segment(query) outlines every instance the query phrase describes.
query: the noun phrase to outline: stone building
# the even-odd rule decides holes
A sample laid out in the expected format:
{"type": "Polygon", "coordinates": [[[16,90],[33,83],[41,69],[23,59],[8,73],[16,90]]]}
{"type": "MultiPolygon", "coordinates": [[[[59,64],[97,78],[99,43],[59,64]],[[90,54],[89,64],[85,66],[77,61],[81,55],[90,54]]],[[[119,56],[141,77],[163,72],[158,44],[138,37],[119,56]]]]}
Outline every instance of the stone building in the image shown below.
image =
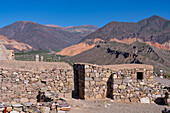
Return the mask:
{"type": "Polygon", "coordinates": [[[14,50],[7,50],[5,46],[1,43],[0,44],[0,60],[14,60],[14,50]]]}
{"type": "Polygon", "coordinates": [[[107,97],[116,99],[117,98],[128,99],[129,101],[129,96],[131,94],[136,94],[134,89],[142,84],[145,84],[145,85],[153,81],[153,66],[151,65],[137,64],[130,64],[110,65],[103,65],[101,66],[92,64],[82,63],[75,63],[73,69],[74,67],[74,83],[75,95],[77,98],[84,99],[100,99],[105,98],[107,97]],[[129,95],[126,93],[129,92],[129,95]],[[134,92],[130,91],[134,90],[134,92]],[[147,82],[146,84],[145,83],[143,82],[147,82]]]}

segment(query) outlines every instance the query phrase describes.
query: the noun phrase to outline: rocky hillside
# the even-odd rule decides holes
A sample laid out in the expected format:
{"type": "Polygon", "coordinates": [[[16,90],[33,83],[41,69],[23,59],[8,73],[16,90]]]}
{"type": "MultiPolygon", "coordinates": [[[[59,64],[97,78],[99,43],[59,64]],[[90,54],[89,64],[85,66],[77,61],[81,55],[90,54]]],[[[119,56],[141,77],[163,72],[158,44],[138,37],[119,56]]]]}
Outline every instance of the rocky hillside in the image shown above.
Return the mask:
{"type": "Polygon", "coordinates": [[[95,32],[91,34],[84,38],[81,42],[83,42],[87,39],[92,39],[99,38],[103,40],[109,41],[115,38],[121,40],[127,38],[138,38],[143,40],[144,41],[158,42],[158,43],[162,44],[170,40],[170,21],[158,16],[155,15],[151,17],[140,21],[136,23],[130,22],[131,23],[125,22],[116,22],[114,21],[109,23],[103,27],[99,29],[95,32]]]}
{"type": "Polygon", "coordinates": [[[81,35],[79,36],[84,37],[90,34],[98,29],[99,29],[99,28],[93,25],[88,25],[74,26],[63,27],[56,25],[50,24],[45,26],[53,27],[57,27],[62,28],[74,34],[81,35]]]}
{"type": "Polygon", "coordinates": [[[7,37],[0,35],[0,43],[4,45],[7,49],[12,49],[16,51],[28,51],[32,50],[32,47],[30,45],[15,41],[16,40],[9,40],[7,37]]]}
{"type": "Polygon", "coordinates": [[[99,28],[93,25],[83,25],[81,26],[71,26],[65,27],[66,30],[76,34],[78,34],[83,37],[84,37],[90,34],[98,29],[99,29],[99,28]]]}
{"type": "MultiPolygon", "coordinates": [[[[75,45],[65,48],[59,52],[55,53],[58,55],[61,55],[72,56],[76,55],[82,52],[90,49],[94,47],[96,47],[94,46],[101,43],[105,43],[107,42],[103,40],[96,38],[98,39],[88,39],[85,41],[75,45]]],[[[147,44],[163,50],[170,50],[170,45],[169,45],[170,43],[169,42],[163,43],[165,44],[160,44],[156,42],[154,43],[149,42],[145,42],[141,39],[133,38],[126,38],[122,40],[114,39],[110,40],[110,42],[114,42],[113,41],[121,43],[130,44],[134,43],[134,42],[138,41],[142,43],[146,43],[147,44]]]]}
{"type": "Polygon", "coordinates": [[[131,44],[128,44],[116,42],[114,41],[115,42],[104,43],[96,45],[94,48],[90,49],[79,54],[71,57],[67,59],[68,61],[77,62],[84,62],[97,64],[101,65],[120,64],[131,64],[135,63],[140,64],[150,64],[154,66],[155,67],[155,71],[157,72],[161,69],[163,69],[166,73],[170,73],[170,55],[169,57],[170,51],[166,50],[162,50],[154,47],[145,43],[140,43],[142,42],[137,41],[131,44]]]}
{"type": "Polygon", "coordinates": [[[0,29],[0,35],[6,36],[9,39],[14,39],[14,40],[28,44],[34,48],[32,49],[45,50],[51,50],[62,49],[66,47],[70,46],[78,42],[83,38],[79,35],[74,33],[69,32],[66,30],[62,28],[58,27],[51,27],[39,24],[34,22],[24,21],[19,21],[4,27],[0,29]]]}
{"type": "MultiPolygon", "coordinates": [[[[72,56],[80,53],[91,48],[88,48],[95,45],[95,40],[101,40],[106,42],[110,42],[114,41],[123,43],[128,44],[130,44],[136,41],[144,42],[149,45],[153,46],[160,49],[166,50],[170,50],[170,21],[158,16],[155,15],[151,17],[140,21],[136,23],[120,22],[116,22],[114,21],[109,23],[103,27],[92,33],[84,38],[80,41],[81,45],[82,45],[81,48],[77,46],[80,46],[80,44],[74,45],[68,48],[66,48],[56,54],[63,55],[72,56]],[[83,46],[84,45],[88,45],[88,47],[87,46],[83,46]],[[73,50],[70,48],[74,48],[73,50]]],[[[70,30],[72,28],[71,26],[70,30]]]]}
{"type": "Polygon", "coordinates": [[[106,42],[100,39],[95,39],[92,41],[93,40],[88,40],[85,42],[79,43],[75,45],[73,45],[69,47],[65,48],[59,52],[56,53],[56,55],[73,56],[79,54],[80,54],[80,53],[93,48],[94,47],[96,46],[94,45],[101,43],[102,43],[106,42]],[[92,42],[94,43],[91,43],[92,42]]]}

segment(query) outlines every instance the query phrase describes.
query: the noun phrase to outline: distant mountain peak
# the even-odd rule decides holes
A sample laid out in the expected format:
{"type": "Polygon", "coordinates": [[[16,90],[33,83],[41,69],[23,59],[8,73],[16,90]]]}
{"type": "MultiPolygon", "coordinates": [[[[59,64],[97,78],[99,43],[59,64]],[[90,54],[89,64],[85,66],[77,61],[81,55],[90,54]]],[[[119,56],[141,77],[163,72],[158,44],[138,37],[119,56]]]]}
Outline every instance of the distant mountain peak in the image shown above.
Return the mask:
{"type": "Polygon", "coordinates": [[[157,15],[154,15],[148,18],[149,19],[159,19],[168,20],[164,18],[157,15]]]}
{"type": "Polygon", "coordinates": [[[38,23],[30,21],[25,21],[21,20],[14,23],[31,23],[38,24],[38,23]]]}
{"type": "Polygon", "coordinates": [[[119,22],[113,21],[107,24],[101,28],[94,32],[88,35],[80,41],[82,42],[86,40],[87,39],[92,39],[99,38],[103,40],[108,41],[111,39],[116,38],[120,40],[127,38],[139,38],[145,41],[150,41],[157,42],[161,44],[162,44],[170,40],[170,32],[169,34],[170,26],[170,21],[163,18],[159,16],[155,15],[154,15],[150,17],[142,20],[138,22],[119,22]]]}

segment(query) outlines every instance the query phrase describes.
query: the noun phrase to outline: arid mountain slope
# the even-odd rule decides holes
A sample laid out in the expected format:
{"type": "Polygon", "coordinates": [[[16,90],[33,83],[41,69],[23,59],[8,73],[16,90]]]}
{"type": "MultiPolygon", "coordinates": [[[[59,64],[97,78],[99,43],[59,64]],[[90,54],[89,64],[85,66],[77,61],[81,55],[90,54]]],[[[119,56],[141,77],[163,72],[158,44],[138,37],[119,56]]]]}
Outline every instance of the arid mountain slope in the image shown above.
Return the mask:
{"type": "MultiPolygon", "coordinates": [[[[158,16],[155,15],[151,17],[140,21],[136,23],[120,22],[114,22],[114,21],[109,23],[103,27],[92,33],[81,40],[80,43],[88,44],[89,46],[94,45],[94,40],[97,39],[99,39],[108,42],[116,41],[117,42],[128,44],[134,43],[136,41],[144,42],[150,45],[160,49],[166,50],[170,50],[169,41],[170,43],[170,21],[158,16]]],[[[86,46],[81,47],[81,48],[77,46],[82,46],[79,44],[75,45],[74,46],[74,54],[73,51],[71,49],[72,47],[66,48],[57,54],[63,53],[62,54],[65,52],[66,54],[64,55],[72,56],[80,53],[81,50],[82,52],[85,50],[92,49],[90,48],[85,48],[86,46]],[[79,52],[75,52],[78,51],[79,51],[79,52]],[[77,51],[76,49],[77,47],[77,51]]],[[[71,26],[70,29],[72,28],[71,26]]]]}
{"type": "MultiPolygon", "coordinates": [[[[82,52],[93,48],[94,46],[95,48],[95,45],[99,43],[103,43],[104,41],[100,39],[95,39],[94,41],[93,39],[93,44],[88,44],[88,42],[84,42],[74,45],[73,45],[69,47],[65,48],[59,52],[56,53],[56,55],[59,55],[72,56],[76,55],[82,52]]],[[[91,39],[90,42],[92,42],[91,39]]]]}
{"type": "Polygon", "coordinates": [[[9,39],[13,39],[17,41],[25,43],[30,45],[34,48],[32,49],[45,50],[49,50],[53,49],[54,50],[58,49],[62,49],[66,47],[70,46],[77,43],[78,42],[83,38],[79,36],[81,35],[74,34],[62,28],[58,27],[50,27],[33,22],[25,21],[19,21],[7,26],[0,29],[0,35],[6,36],[9,39]]]}
{"type": "Polygon", "coordinates": [[[64,29],[74,34],[81,35],[79,36],[84,37],[90,34],[98,29],[99,29],[99,28],[93,25],[88,25],[74,26],[63,27],[56,25],[50,24],[45,26],[54,27],[59,27],[64,29]]]}
{"type": "Polygon", "coordinates": [[[158,16],[155,15],[151,17],[140,21],[136,23],[130,22],[131,23],[125,22],[116,22],[114,21],[109,23],[103,27],[99,29],[91,34],[87,36],[80,41],[83,42],[87,39],[94,39],[99,38],[106,41],[109,41],[116,38],[117,39],[121,40],[127,38],[138,38],[143,40],[144,41],[157,42],[161,44],[162,44],[170,40],[170,21],[158,16]]]}
{"type": "Polygon", "coordinates": [[[170,71],[170,55],[169,57],[170,51],[166,50],[161,50],[145,43],[142,43],[138,41],[135,42],[129,45],[127,44],[116,42],[103,43],[95,46],[95,47],[89,50],[83,52],[77,55],[71,57],[66,60],[68,60],[74,62],[84,62],[98,64],[102,65],[119,64],[131,64],[135,63],[140,64],[149,64],[154,65],[155,69],[155,71],[159,72],[159,69],[163,69],[166,73],[169,73],[170,71]]]}
{"type": "MultiPolygon", "coordinates": [[[[88,39],[84,42],[82,42],[78,44],[65,48],[59,52],[55,54],[60,55],[73,56],[79,54],[84,51],[88,50],[94,47],[96,47],[94,46],[101,43],[105,43],[105,41],[100,39],[88,39]]],[[[160,44],[156,42],[155,43],[147,42],[142,41],[142,39],[132,38],[129,38],[121,40],[115,39],[110,40],[110,42],[114,42],[113,41],[121,43],[128,44],[128,45],[133,43],[137,41],[142,42],[140,43],[145,43],[154,47],[164,50],[170,50],[170,45],[169,47],[168,42],[163,44],[160,44]]]]}
{"type": "Polygon", "coordinates": [[[71,26],[65,27],[66,30],[76,34],[78,34],[83,37],[84,37],[90,34],[98,29],[99,29],[99,28],[93,25],[83,25],[81,26],[71,26]]]}
{"type": "Polygon", "coordinates": [[[9,40],[7,37],[0,35],[0,43],[2,43],[6,48],[15,50],[16,51],[28,51],[32,50],[32,47],[30,45],[18,42],[14,40],[9,40]]]}

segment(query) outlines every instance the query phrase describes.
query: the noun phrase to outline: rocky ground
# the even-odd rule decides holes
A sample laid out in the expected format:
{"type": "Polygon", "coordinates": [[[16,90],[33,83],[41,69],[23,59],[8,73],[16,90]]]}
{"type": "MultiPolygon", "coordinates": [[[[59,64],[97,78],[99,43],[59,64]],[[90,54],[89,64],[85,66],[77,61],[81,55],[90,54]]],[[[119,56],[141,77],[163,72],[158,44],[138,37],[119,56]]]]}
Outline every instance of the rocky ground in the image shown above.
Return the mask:
{"type": "Polygon", "coordinates": [[[80,100],[72,99],[68,99],[68,101],[71,105],[71,109],[70,113],[161,113],[161,112],[166,106],[158,105],[154,103],[150,104],[133,103],[128,103],[114,102],[114,101],[109,99],[105,100],[88,100],[80,100]]]}

